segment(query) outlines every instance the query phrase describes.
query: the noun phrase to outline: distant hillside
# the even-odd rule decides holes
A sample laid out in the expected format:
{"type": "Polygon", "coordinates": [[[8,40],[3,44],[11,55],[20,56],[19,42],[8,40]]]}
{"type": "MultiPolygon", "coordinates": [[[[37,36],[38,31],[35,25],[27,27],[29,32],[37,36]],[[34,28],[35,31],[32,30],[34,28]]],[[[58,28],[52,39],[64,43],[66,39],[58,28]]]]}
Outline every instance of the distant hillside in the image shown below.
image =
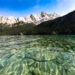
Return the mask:
{"type": "Polygon", "coordinates": [[[64,16],[57,18],[56,19],[47,21],[42,23],[37,26],[38,33],[41,34],[75,34],[75,11],[72,12],[64,16]]]}
{"type": "Polygon", "coordinates": [[[75,11],[72,12],[64,16],[56,18],[57,19],[50,20],[42,23],[38,25],[36,25],[33,23],[26,23],[22,21],[20,21],[16,23],[12,24],[12,26],[8,25],[10,24],[4,23],[6,24],[0,23],[0,35],[14,35],[27,34],[25,35],[34,34],[75,34],[75,11]]]}
{"type": "Polygon", "coordinates": [[[25,35],[31,34],[35,34],[36,30],[35,32],[35,24],[31,23],[27,23],[25,24],[24,22],[20,21],[20,22],[13,24],[12,27],[8,26],[8,24],[0,24],[0,35],[16,35],[27,34],[25,35]]]}

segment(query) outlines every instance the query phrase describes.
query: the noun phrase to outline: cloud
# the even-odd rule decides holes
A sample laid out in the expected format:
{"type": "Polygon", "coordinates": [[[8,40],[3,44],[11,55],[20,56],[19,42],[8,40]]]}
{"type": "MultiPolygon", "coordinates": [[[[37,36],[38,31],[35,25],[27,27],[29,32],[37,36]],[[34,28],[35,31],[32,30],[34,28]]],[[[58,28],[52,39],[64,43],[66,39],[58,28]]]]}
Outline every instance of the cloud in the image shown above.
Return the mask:
{"type": "Polygon", "coordinates": [[[66,14],[74,10],[75,10],[75,0],[57,0],[57,4],[56,11],[57,11],[62,15],[66,14]]]}
{"type": "MultiPolygon", "coordinates": [[[[30,5],[30,8],[25,7],[28,9],[22,11],[22,10],[19,11],[15,10],[11,10],[7,8],[8,9],[4,8],[6,9],[0,9],[0,15],[7,16],[16,16],[17,17],[29,15],[33,13],[36,14],[37,13],[41,13],[39,12],[44,11],[49,13],[53,13],[54,12],[60,15],[64,15],[74,10],[75,10],[75,0],[54,0],[54,3],[53,0],[50,1],[52,2],[49,2],[50,0],[45,1],[45,0],[42,1],[45,2],[45,5],[43,5],[41,4],[42,0],[36,0],[37,2],[35,3],[37,4],[33,3],[36,4],[32,6],[32,8],[30,5]]],[[[24,0],[15,0],[18,1],[26,1],[24,0]]],[[[8,1],[10,0],[6,0],[8,1]]],[[[35,0],[33,0],[34,2],[35,0]]],[[[31,0],[31,1],[32,1],[32,0],[31,0]]]]}

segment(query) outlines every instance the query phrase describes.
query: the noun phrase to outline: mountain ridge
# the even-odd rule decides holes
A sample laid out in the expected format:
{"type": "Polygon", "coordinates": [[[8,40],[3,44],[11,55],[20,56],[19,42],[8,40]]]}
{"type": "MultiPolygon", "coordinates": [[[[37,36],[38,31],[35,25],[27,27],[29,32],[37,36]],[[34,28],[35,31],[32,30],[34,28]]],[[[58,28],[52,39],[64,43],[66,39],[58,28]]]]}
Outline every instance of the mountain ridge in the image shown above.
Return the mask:
{"type": "Polygon", "coordinates": [[[22,21],[25,23],[35,23],[33,24],[37,25],[45,21],[47,21],[53,19],[57,17],[59,17],[59,15],[55,13],[53,13],[47,14],[46,12],[42,12],[39,14],[32,14],[28,16],[24,17],[17,17],[19,18],[11,16],[8,17],[0,16],[0,23],[4,23],[3,24],[5,23],[10,24],[14,24],[19,22],[22,21]]]}
{"type": "Polygon", "coordinates": [[[63,16],[56,18],[52,20],[47,21],[42,23],[37,26],[38,32],[38,33],[45,34],[75,34],[75,10],[63,16]]]}
{"type": "MultiPolygon", "coordinates": [[[[57,34],[61,35],[59,34],[68,34],[68,35],[72,34],[70,35],[74,34],[75,36],[75,11],[74,11],[72,12],[71,12],[66,15],[55,18],[50,20],[46,21],[43,22],[38,25],[36,25],[33,23],[25,23],[22,21],[20,21],[12,25],[14,26],[11,27],[6,25],[9,25],[7,24],[0,24],[0,35],[21,35],[19,34],[30,35],[30,34],[33,35],[42,35],[40,34],[45,35],[43,34],[48,35],[46,34],[50,35],[48,34],[52,35],[50,34],[54,35],[53,34],[59,35],[57,34]]],[[[34,21],[34,17],[32,14],[31,16],[34,21]]]]}

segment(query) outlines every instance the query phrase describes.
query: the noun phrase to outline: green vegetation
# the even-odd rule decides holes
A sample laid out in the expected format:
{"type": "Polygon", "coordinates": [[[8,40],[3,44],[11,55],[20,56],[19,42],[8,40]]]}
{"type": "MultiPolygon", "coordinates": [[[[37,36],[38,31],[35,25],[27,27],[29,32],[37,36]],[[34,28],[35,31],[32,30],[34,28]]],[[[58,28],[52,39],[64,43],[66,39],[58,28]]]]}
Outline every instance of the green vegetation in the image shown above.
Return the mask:
{"type": "Polygon", "coordinates": [[[38,32],[38,33],[45,34],[75,34],[75,11],[72,12],[64,16],[57,18],[53,20],[48,21],[40,24],[40,25],[37,26],[38,32]]]}
{"type": "Polygon", "coordinates": [[[11,26],[13,27],[9,27],[12,25],[1,24],[0,25],[0,35],[14,35],[27,34],[35,34],[36,32],[35,31],[35,27],[34,29],[35,25],[31,23],[32,24],[26,24],[23,22],[17,22],[19,23],[15,23],[14,25],[11,26]]]}
{"type": "Polygon", "coordinates": [[[0,35],[13,35],[28,34],[75,34],[75,11],[72,12],[62,17],[56,18],[56,19],[41,23],[42,24],[36,25],[32,23],[30,23],[30,24],[22,22],[23,21],[14,24],[12,25],[4,24],[0,24],[0,35]]]}

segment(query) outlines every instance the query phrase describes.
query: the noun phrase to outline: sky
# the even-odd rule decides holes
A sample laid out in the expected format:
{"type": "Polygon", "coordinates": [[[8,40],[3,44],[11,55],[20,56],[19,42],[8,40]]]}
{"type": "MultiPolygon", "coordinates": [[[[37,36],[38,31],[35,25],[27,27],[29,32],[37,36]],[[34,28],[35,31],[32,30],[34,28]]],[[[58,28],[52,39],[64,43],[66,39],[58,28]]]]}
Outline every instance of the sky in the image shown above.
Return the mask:
{"type": "Polygon", "coordinates": [[[0,0],[0,16],[9,16],[22,17],[32,14],[36,14],[41,12],[44,11],[48,13],[54,13],[54,12],[60,15],[64,15],[74,10],[75,10],[75,0],[0,0]]]}

